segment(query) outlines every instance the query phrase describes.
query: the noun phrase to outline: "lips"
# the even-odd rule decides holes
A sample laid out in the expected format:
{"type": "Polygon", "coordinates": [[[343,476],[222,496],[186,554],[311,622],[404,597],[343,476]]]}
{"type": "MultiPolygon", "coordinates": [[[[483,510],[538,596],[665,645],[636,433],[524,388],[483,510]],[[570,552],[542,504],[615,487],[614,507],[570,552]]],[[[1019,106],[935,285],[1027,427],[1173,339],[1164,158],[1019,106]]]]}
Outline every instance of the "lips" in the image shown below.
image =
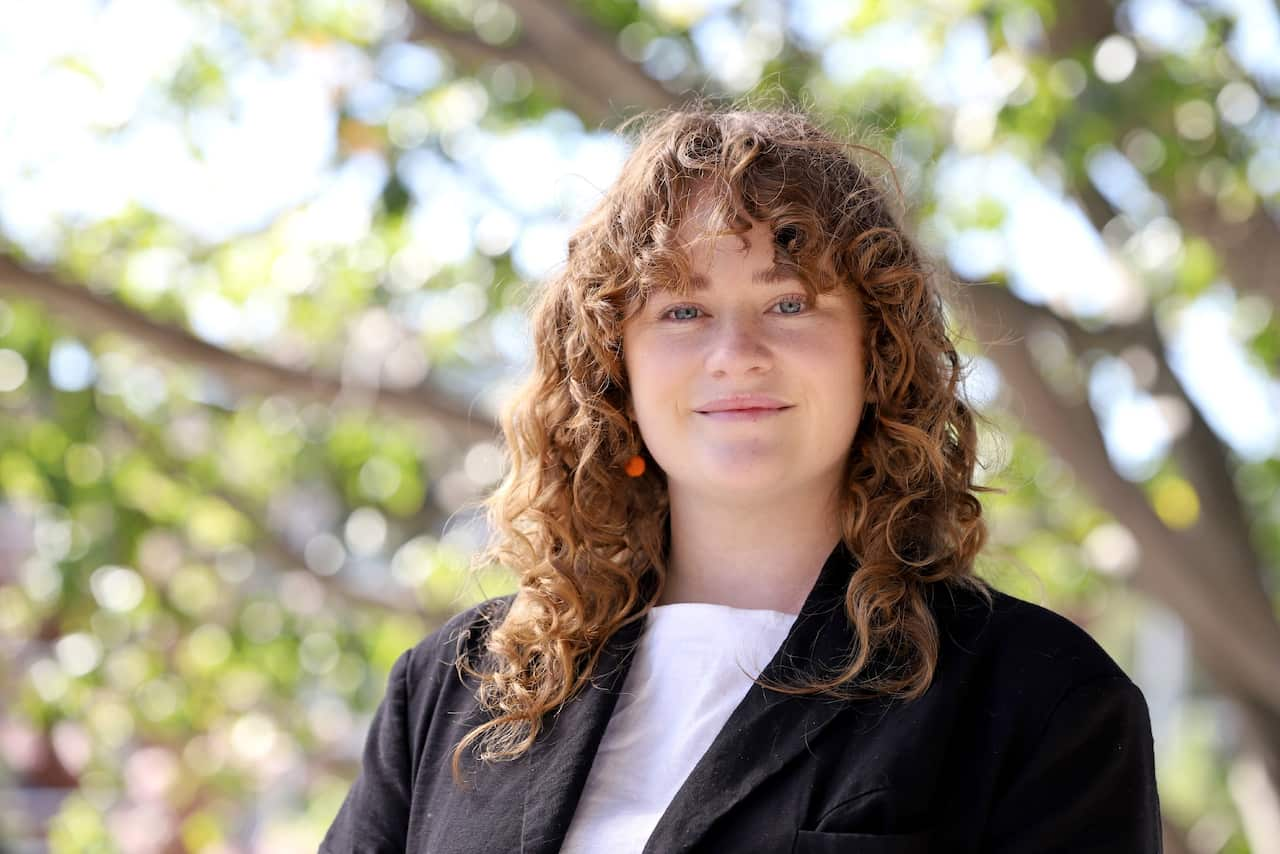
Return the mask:
{"type": "Polygon", "coordinates": [[[790,408],[790,404],[771,396],[758,394],[738,394],[719,398],[695,409],[699,412],[705,414],[730,411],[744,412],[757,411],[775,411],[790,408]]]}
{"type": "Polygon", "coordinates": [[[779,416],[792,407],[768,408],[757,407],[745,409],[729,409],[698,413],[709,419],[720,421],[757,421],[779,416]]]}
{"type": "Polygon", "coordinates": [[[790,407],[747,407],[745,408],[729,408],[725,409],[700,411],[700,414],[709,415],[715,415],[729,413],[765,413],[778,412],[790,407]]]}

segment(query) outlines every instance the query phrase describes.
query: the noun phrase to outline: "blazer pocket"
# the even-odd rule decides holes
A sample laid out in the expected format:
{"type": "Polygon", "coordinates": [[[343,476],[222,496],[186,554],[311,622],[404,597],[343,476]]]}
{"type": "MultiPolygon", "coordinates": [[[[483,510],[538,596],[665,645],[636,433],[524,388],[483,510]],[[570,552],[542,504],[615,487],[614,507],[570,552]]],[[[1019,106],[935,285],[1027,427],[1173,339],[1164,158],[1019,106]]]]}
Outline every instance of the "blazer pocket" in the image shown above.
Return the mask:
{"type": "Polygon", "coordinates": [[[791,854],[929,854],[930,833],[926,831],[904,834],[876,834],[814,831],[801,829],[797,831],[791,854]]]}

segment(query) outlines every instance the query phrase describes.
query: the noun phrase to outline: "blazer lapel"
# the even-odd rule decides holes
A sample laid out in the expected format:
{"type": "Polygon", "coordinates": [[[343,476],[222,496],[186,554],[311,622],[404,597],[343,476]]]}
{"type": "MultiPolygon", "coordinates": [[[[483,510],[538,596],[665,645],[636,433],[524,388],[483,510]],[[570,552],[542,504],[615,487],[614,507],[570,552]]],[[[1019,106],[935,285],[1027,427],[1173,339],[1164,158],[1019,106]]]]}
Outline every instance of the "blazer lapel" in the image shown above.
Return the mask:
{"type": "MultiPolygon", "coordinates": [[[[848,704],[817,696],[788,695],[753,685],[690,773],[659,820],[644,847],[645,854],[672,854],[690,849],[724,813],[767,778],[805,750],[812,739],[848,704]]],[[[859,562],[840,541],[830,555],[788,635],[761,675],[775,681],[796,682],[792,661],[803,671],[814,663],[828,668],[849,652],[855,639],[843,609],[843,593],[859,562]]]]}
{"type": "MultiPolygon", "coordinates": [[[[704,834],[714,821],[762,781],[807,748],[807,743],[846,705],[820,697],[796,697],[752,686],[682,785],[657,824],[644,849],[647,854],[667,854],[687,849],[704,834]]],[[[580,694],[554,714],[529,751],[520,849],[523,854],[554,854],[560,850],[584,787],[595,755],[621,691],[645,622],[639,620],[621,629],[605,643],[596,674],[580,694]]],[[[794,681],[793,660],[803,670],[813,664],[830,665],[849,652],[854,639],[843,611],[843,593],[857,565],[856,557],[840,541],[831,552],[788,635],[761,675],[780,681],[794,681]]]]}
{"type": "Polygon", "coordinates": [[[521,854],[554,854],[560,849],[584,787],[594,756],[614,709],[632,659],[631,653],[640,636],[644,621],[637,621],[620,629],[607,641],[598,661],[597,673],[578,695],[549,718],[545,729],[530,748],[521,837],[521,854]]]}

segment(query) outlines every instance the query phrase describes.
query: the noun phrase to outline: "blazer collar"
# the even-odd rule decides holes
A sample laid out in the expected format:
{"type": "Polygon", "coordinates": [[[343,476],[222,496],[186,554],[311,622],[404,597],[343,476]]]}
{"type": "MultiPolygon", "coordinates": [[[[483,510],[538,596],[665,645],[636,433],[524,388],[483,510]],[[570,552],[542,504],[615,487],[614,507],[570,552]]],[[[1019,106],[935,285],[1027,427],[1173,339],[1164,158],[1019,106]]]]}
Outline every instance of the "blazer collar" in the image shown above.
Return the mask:
{"type": "MultiPolygon", "coordinates": [[[[807,748],[807,744],[846,704],[815,696],[795,696],[752,686],[682,785],[652,831],[644,852],[680,852],[697,842],[714,821],[765,779],[807,748]]],[[[588,776],[590,766],[617,701],[644,625],[640,620],[619,630],[605,643],[596,674],[580,694],[555,713],[529,752],[521,849],[526,854],[555,854],[561,847],[588,776]]],[[[830,553],[787,636],[761,675],[777,682],[797,682],[796,661],[802,672],[823,674],[850,652],[855,639],[843,610],[844,591],[859,562],[841,540],[830,553]]]]}

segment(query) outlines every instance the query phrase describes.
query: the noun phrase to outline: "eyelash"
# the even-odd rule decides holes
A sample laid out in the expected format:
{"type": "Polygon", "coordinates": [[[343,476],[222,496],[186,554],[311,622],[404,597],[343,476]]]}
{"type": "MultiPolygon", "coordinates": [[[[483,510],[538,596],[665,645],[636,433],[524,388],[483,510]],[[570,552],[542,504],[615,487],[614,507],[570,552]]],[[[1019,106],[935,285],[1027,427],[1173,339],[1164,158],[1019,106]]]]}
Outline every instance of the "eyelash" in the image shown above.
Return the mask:
{"type": "MultiPolygon", "coordinates": [[[[792,317],[802,315],[804,311],[810,308],[808,297],[804,295],[790,295],[781,298],[773,304],[775,306],[784,302],[796,302],[800,303],[804,306],[804,310],[790,314],[783,314],[782,316],[792,317]]],[[[694,309],[701,310],[698,306],[689,304],[680,304],[669,307],[661,314],[659,319],[679,323],[689,322],[692,318],[680,319],[668,318],[672,312],[682,309],[694,309]]]]}

